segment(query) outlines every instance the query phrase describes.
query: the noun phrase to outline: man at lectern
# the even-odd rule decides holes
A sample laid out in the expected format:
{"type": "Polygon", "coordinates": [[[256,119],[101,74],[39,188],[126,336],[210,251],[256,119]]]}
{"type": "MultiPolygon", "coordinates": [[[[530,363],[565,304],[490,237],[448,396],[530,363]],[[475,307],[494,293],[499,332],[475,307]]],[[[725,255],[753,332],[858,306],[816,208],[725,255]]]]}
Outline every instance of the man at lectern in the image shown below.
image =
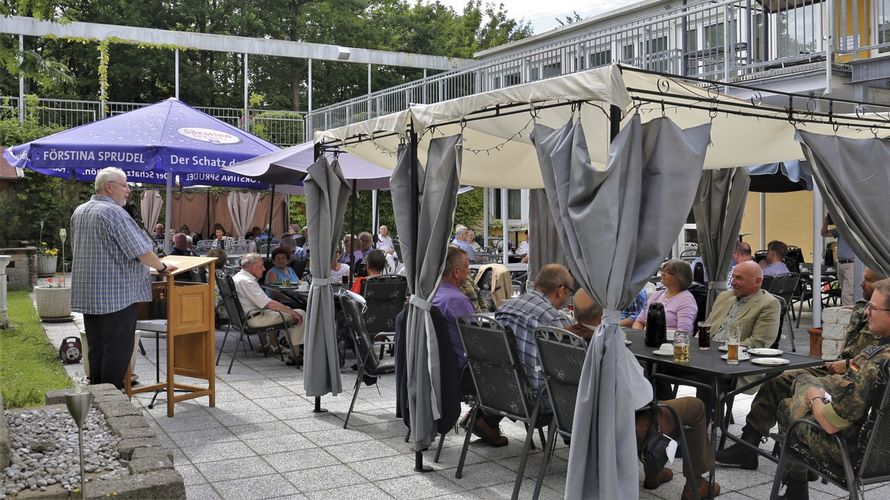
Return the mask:
{"type": "Polygon", "coordinates": [[[73,310],[83,313],[85,329],[89,347],[90,384],[111,383],[121,390],[133,349],[138,302],[151,302],[150,267],[162,273],[173,272],[177,267],[162,262],[153,251],[155,244],[123,208],[130,192],[125,171],[109,166],[99,172],[95,180],[95,193],[90,200],[76,208],[71,218],[73,260],[71,305],[73,310]]]}

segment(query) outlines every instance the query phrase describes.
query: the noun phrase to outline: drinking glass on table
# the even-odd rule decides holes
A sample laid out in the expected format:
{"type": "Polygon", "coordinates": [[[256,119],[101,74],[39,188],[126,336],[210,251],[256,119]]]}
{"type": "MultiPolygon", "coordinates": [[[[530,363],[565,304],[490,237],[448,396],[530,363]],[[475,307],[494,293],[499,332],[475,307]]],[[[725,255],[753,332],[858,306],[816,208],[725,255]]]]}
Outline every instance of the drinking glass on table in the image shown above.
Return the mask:
{"type": "Polygon", "coordinates": [[[733,324],[727,330],[726,338],[727,350],[727,360],[728,364],[738,365],[739,361],[740,337],[740,328],[738,324],[733,324]]]}
{"type": "Polygon", "coordinates": [[[708,350],[710,346],[710,341],[711,327],[710,323],[704,321],[698,323],[698,346],[700,350],[708,350]]]}
{"type": "Polygon", "coordinates": [[[674,335],[673,354],[673,361],[677,363],[685,363],[689,362],[690,357],[689,334],[688,332],[681,330],[676,330],[674,335]]]}

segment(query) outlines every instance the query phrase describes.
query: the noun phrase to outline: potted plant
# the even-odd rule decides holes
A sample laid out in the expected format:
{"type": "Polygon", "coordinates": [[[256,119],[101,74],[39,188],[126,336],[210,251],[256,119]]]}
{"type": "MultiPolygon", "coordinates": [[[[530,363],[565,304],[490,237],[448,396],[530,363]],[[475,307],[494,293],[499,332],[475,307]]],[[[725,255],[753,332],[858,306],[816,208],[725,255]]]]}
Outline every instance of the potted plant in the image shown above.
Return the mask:
{"type": "Polygon", "coordinates": [[[56,273],[59,250],[51,247],[45,242],[41,241],[38,247],[37,254],[37,266],[38,276],[43,277],[48,276],[52,276],[56,273]]]}
{"type": "Polygon", "coordinates": [[[63,276],[61,274],[55,278],[47,278],[47,284],[34,287],[37,311],[42,321],[65,321],[71,319],[71,288],[66,284],[63,276]]]}

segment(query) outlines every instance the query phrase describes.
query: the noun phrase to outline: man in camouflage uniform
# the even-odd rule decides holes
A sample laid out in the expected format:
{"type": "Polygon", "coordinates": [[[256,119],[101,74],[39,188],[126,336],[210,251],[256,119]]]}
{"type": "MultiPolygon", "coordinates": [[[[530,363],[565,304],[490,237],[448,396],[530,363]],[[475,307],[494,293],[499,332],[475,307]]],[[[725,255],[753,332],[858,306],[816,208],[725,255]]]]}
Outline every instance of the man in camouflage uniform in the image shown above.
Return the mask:
{"type": "Polygon", "coordinates": [[[479,287],[476,284],[472,277],[468,276],[463,282],[460,288],[461,292],[468,298],[475,309],[476,313],[487,312],[486,306],[482,300],[479,287]]]}
{"type": "MultiPolygon", "coordinates": [[[[876,386],[880,382],[886,382],[881,372],[890,360],[890,286],[890,280],[884,279],[874,284],[874,290],[865,308],[869,331],[881,336],[878,344],[866,348],[849,361],[849,366],[843,374],[835,374],[819,377],[808,374],[801,375],[792,387],[788,387],[777,407],[776,414],[779,424],[780,434],[785,434],[792,421],[805,417],[816,421],[824,432],[808,427],[799,428],[798,437],[817,456],[825,460],[839,464],[841,452],[830,435],[839,433],[842,439],[854,446],[873,399],[876,386]]],[[[807,471],[803,465],[792,460],[788,465],[785,498],[799,500],[808,498],[807,471]]]]}
{"type": "MultiPolygon", "coordinates": [[[[755,396],[742,431],[741,439],[755,447],[759,446],[762,439],[777,422],[776,409],[781,401],[789,396],[797,378],[807,375],[815,378],[843,374],[848,370],[851,360],[865,349],[878,344],[881,336],[870,331],[865,313],[866,306],[872,295],[876,283],[885,277],[866,267],[861,284],[864,299],[855,304],[846,331],[844,345],[839,361],[827,362],[823,367],[814,367],[787,371],[763,384],[755,396]]],[[[737,465],[744,469],[755,470],[758,466],[758,453],[743,444],[735,444],[719,452],[716,456],[719,463],[729,465],[737,465]]]]}

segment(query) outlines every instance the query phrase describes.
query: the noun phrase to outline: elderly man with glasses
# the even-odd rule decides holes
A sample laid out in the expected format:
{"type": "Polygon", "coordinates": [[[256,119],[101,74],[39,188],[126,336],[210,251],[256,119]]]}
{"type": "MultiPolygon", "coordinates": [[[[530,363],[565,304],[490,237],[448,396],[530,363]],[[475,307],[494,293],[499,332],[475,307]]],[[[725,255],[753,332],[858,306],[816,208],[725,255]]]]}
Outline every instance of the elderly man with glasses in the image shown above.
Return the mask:
{"type": "Polygon", "coordinates": [[[154,242],[123,208],[130,194],[125,172],[118,168],[110,167],[101,170],[95,178],[95,193],[90,200],[76,208],[71,218],[73,260],[72,265],[71,302],[72,310],[83,313],[85,331],[88,343],[89,376],[91,384],[111,383],[121,390],[134,346],[138,302],[151,302],[150,267],[162,273],[175,271],[177,267],[162,262],[153,250],[154,242]]]}

